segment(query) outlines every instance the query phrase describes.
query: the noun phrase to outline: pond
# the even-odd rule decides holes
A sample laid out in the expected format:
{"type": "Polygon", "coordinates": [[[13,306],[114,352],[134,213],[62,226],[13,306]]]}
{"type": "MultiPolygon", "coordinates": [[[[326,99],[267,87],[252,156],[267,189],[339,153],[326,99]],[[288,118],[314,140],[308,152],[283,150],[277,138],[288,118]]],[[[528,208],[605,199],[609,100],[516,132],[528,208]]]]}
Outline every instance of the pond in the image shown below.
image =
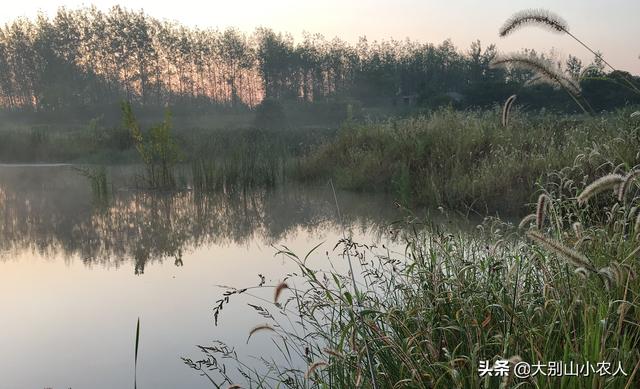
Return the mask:
{"type": "Polygon", "coordinates": [[[197,346],[219,339],[239,347],[239,352],[250,354],[269,353],[270,343],[261,338],[246,345],[247,334],[260,320],[242,299],[225,307],[216,326],[212,309],[227,284],[236,287],[257,285],[263,276],[267,284],[275,285],[296,265],[276,252],[280,244],[303,256],[319,243],[319,262],[345,234],[362,243],[400,247],[389,224],[403,216],[389,197],[336,192],[344,223],[340,223],[331,186],[306,187],[285,184],[277,189],[201,195],[188,190],[171,193],[151,193],[132,189],[135,167],[113,167],[109,169],[111,193],[107,201],[97,201],[88,180],[72,166],[4,165],[0,167],[0,382],[2,389],[45,388],[133,388],[135,328],[140,317],[140,349],[138,359],[138,388],[209,388],[210,384],[182,362],[181,357],[199,358],[197,346]]]}

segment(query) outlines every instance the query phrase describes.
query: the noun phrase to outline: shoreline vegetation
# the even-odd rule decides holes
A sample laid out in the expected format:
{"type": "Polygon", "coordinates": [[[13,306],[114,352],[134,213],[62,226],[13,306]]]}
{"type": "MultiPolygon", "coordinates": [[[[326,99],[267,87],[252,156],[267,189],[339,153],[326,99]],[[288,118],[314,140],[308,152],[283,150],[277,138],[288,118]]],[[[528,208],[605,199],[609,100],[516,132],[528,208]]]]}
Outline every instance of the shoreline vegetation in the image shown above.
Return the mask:
{"type": "MultiPolygon", "coordinates": [[[[638,279],[640,243],[638,123],[639,111],[591,116],[592,107],[573,80],[540,61],[513,56],[497,59],[496,64],[532,69],[538,81],[563,89],[585,113],[585,117],[531,117],[513,110],[515,95],[507,98],[501,115],[494,113],[441,111],[427,118],[416,117],[343,130],[332,143],[322,145],[301,164],[313,176],[335,175],[349,185],[362,189],[397,184],[398,194],[421,195],[435,203],[449,201],[460,208],[466,194],[489,205],[494,197],[505,203],[526,197],[509,190],[535,193],[537,200],[528,206],[530,213],[516,226],[496,218],[486,218],[475,233],[454,233],[410,220],[403,236],[404,250],[399,252],[355,242],[345,235],[326,256],[324,266],[314,267],[312,259],[323,256],[314,248],[303,257],[282,246],[276,252],[297,264],[299,271],[285,275],[279,284],[226,288],[214,309],[216,324],[225,306],[245,294],[261,323],[248,330],[247,343],[259,336],[272,340],[278,357],[257,356],[251,365],[230,346],[218,341],[198,348],[203,358],[182,360],[217,387],[364,388],[506,388],[529,387],[580,388],[631,388],[640,386],[640,283],[638,279]],[[572,365],[605,366],[571,374],[565,368],[572,365]],[[515,369],[523,363],[541,368],[518,375],[515,369]],[[565,365],[559,374],[546,370],[559,361],[565,365]],[[271,301],[258,293],[263,290],[274,290],[271,301]],[[494,374],[501,365],[505,373],[494,374]]],[[[561,18],[547,11],[531,10],[515,14],[499,31],[503,37],[526,25],[539,25],[570,36],[610,67],[604,59],[576,37],[561,18]]],[[[627,80],[629,89],[640,94],[634,82],[627,80]]]]}
{"type": "Polygon", "coordinates": [[[330,183],[341,189],[391,193],[398,208],[423,206],[487,218],[471,233],[456,232],[409,217],[402,229],[402,252],[352,241],[346,233],[324,257],[317,246],[303,257],[280,245],[276,252],[299,266],[275,285],[260,284],[226,289],[213,308],[215,322],[235,319],[223,316],[224,307],[248,296],[257,324],[247,329],[247,344],[263,336],[273,341],[277,357],[257,356],[249,361],[221,341],[197,347],[201,356],[182,360],[218,388],[514,388],[518,387],[599,388],[632,388],[640,386],[640,180],[640,94],[637,77],[614,68],[570,31],[565,21],[550,13],[536,10],[515,14],[499,31],[505,37],[528,25],[539,25],[570,36],[596,56],[588,67],[575,57],[557,67],[554,59],[530,50],[501,58],[493,47],[474,43],[469,52],[460,52],[448,41],[438,46],[407,41],[348,44],[309,36],[298,45],[290,37],[262,28],[251,37],[231,29],[223,32],[190,30],[117,7],[105,14],[94,8],[60,12],[54,19],[20,20],[2,30],[0,65],[0,100],[6,120],[0,124],[0,155],[4,162],[82,162],[96,165],[78,169],[89,181],[96,203],[109,201],[108,163],[140,163],[143,171],[136,183],[141,190],[240,193],[252,188],[286,187],[287,182],[330,183]],[[484,360],[491,366],[500,360],[533,364],[561,361],[619,366],[625,373],[574,377],[542,374],[521,379],[512,375],[480,377],[478,370],[484,360]],[[119,35],[123,24],[138,32],[135,46],[114,45],[122,64],[109,56],[110,43],[128,42],[135,37],[119,35]],[[90,123],[70,125],[61,119],[75,110],[90,123]],[[21,73],[23,58],[32,58],[31,72],[21,73]],[[503,220],[512,215],[524,217],[518,226],[503,220]],[[58,38],[78,35],[76,46],[58,38]],[[313,267],[317,258],[336,267],[313,267]],[[188,106],[196,107],[201,117],[190,117],[188,106]],[[59,85],[82,85],[80,92],[59,85]],[[112,101],[124,100],[119,111],[112,101]]]}
{"type": "Polygon", "coordinates": [[[115,129],[101,128],[86,132],[53,131],[34,142],[34,134],[27,131],[15,134],[0,146],[6,161],[13,161],[8,155],[24,156],[20,164],[43,155],[47,161],[67,161],[98,170],[111,163],[141,164],[146,172],[137,184],[139,188],[178,189],[187,187],[206,192],[257,187],[269,188],[289,182],[315,184],[332,180],[337,188],[363,192],[388,192],[401,206],[456,209],[463,214],[521,216],[526,212],[525,204],[536,202],[535,191],[546,185],[548,173],[574,164],[577,158],[588,159],[586,174],[592,177],[601,164],[607,162],[628,167],[640,163],[640,117],[633,106],[594,116],[522,111],[517,107],[511,108],[508,125],[503,126],[500,109],[459,111],[444,107],[428,114],[363,122],[346,122],[338,129],[289,129],[181,130],[173,128],[170,117],[158,125],[139,125],[132,110],[128,111],[127,124],[115,129]],[[131,128],[135,128],[135,136],[131,136],[131,128]]]}
{"type": "MultiPolygon", "coordinates": [[[[640,309],[638,253],[640,249],[640,230],[638,166],[591,182],[570,178],[591,169],[583,158],[573,166],[556,172],[554,189],[543,192],[519,226],[489,217],[474,232],[454,233],[413,221],[403,228],[404,251],[396,252],[343,238],[321,263],[329,261],[331,269],[311,265],[313,259],[324,255],[315,248],[302,257],[281,245],[276,252],[297,264],[300,270],[286,275],[278,285],[253,284],[242,288],[226,288],[214,308],[215,322],[233,320],[223,314],[225,305],[246,302],[256,313],[256,327],[247,327],[248,342],[261,336],[274,342],[276,357],[256,356],[258,363],[248,363],[232,347],[219,341],[199,347],[201,359],[182,358],[186,364],[218,387],[247,387],[268,388],[280,385],[293,388],[354,387],[481,388],[549,387],[568,388],[633,388],[640,384],[640,309]],[[593,372],[575,377],[542,373],[526,378],[514,378],[513,365],[522,362],[547,365],[556,361],[579,364],[610,364],[610,374],[593,372]],[[508,361],[510,375],[478,375],[484,360],[491,369],[498,360],[508,361]],[[338,271],[353,262],[353,271],[338,271]]],[[[601,167],[603,171],[616,168],[609,162],[601,167]]]]}
{"type": "MultiPolygon", "coordinates": [[[[638,117],[630,117],[640,104],[639,77],[617,69],[570,31],[568,24],[555,14],[534,9],[516,14],[499,29],[499,37],[509,37],[528,25],[537,25],[571,37],[595,57],[590,65],[573,56],[562,62],[552,54],[528,50],[501,56],[494,45],[474,42],[468,50],[459,50],[448,40],[439,45],[407,41],[368,42],[365,37],[356,44],[309,34],[299,43],[289,36],[262,27],[250,35],[231,28],[224,31],[191,28],[116,6],[106,12],[95,8],[59,9],[55,16],[16,20],[0,28],[0,162],[92,163],[99,173],[107,164],[144,163],[139,188],[158,189],[192,188],[199,191],[224,191],[230,188],[273,187],[290,181],[334,183],[341,189],[390,193],[401,206],[447,207],[465,214],[520,215],[550,172],[572,164],[577,155],[599,153],[606,160],[631,166],[638,162],[633,149],[638,147],[638,117]],[[510,102],[500,114],[499,103],[510,102]]],[[[93,187],[103,188],[106,177],[88,172],[93,187]]]]}

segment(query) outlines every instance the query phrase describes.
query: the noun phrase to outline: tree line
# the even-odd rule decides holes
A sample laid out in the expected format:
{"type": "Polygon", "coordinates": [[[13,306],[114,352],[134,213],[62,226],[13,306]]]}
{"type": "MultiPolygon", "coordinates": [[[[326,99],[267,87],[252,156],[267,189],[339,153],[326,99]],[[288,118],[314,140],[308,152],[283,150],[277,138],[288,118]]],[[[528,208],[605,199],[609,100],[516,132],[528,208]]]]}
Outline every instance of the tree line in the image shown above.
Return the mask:
{"type": "MultiPolygon", "coordinates": [[[[116,6],[105,13],[94,7],[71,10],[61,7],[53,17],[41,15],[34,19],[19,18],[0,29],[0,107],[10,111],[63,111],[80,107],[98,107],[125,99],[141,106],[187,105],[191,107],[254,107],[265,99],[309,103],[333,101],[354,101],[367,106],[394,104],[415,104],[427,107],[449,104],[464,106],[488,106],[517,91],[531,106],[542,105],[556,98],[559,105],[572,106],[561,93],[555,93],[543,85],[524,88],[532,74],[518,69],[493,69],[490,64],[498,54],[495,45],[482,46],[479,41],[473,42],[468,50],[458,50],[449,39],[437,45],[409,40],[368,41],[365,37],[353,45],[337,38],[329,40],[320,35],[306,34],[299,43],[290,36],[262,27],[250,34],[231,28],[224,30],[189,28],[174,22],[158,20],[145,14],[116,6]]],[[[547,55],[548,62],[575,78],[581,78],[586,93],[596,100],[595,108],[602,109],[637,101],[637,96],[630,95],[615,86],[616,74],[606,74],[598,61],[586,67],[575,56],[563,63],[547,55]]],[[[528,50],[526,54],[544,58],[543,54],[528,50]]]]}

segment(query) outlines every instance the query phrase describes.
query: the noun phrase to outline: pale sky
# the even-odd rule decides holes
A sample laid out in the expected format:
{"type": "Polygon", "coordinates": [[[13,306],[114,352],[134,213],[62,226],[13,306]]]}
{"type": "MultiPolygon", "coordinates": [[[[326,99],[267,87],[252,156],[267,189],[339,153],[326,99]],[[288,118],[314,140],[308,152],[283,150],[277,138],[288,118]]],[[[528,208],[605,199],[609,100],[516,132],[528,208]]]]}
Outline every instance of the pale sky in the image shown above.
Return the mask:
{"type": "Polygon", "coordinates": [[[3,3],[0,24],[21,16],[34,17],[39,10],[52,15],[59,6],[71,8],[94,4],[103,11],[119,3],[131,9],[144,9],[145,13],[158,18],[174,20],[190,26],[226,28],[235,27],[250,33],[258,26],[270,27],[276,31],[291,33],[296,38],[300,38],[303,32],[319,33],[328,38],[339,37],[350,42],[356,42],[359,36],[366,36],[370,41],[391,38],[400,39],[409,38],[424,42],[439,43],[450,37],[458,48],[466,50],[474,39],[480,39],[484,44],[496,43],[500,52],[512,52],[526,47],[546,52],[553,48],[564,58],[570,53],[584,59],[586,65],[593,57],[569,37],[536,28],[523,29],[506,38],[498,38],[497,30],[512,13],[527,8],[543,8],[558,13],[568,22],[571,32],[602,53],[613,66],[640,75],[640,0],[446,0],[327,0],[312,2],[305,0],[253,0],[203,1],[183,0],[175,1],[143,0],[113,1],[109,0],[65,1],[24,0],[3,3]]]}

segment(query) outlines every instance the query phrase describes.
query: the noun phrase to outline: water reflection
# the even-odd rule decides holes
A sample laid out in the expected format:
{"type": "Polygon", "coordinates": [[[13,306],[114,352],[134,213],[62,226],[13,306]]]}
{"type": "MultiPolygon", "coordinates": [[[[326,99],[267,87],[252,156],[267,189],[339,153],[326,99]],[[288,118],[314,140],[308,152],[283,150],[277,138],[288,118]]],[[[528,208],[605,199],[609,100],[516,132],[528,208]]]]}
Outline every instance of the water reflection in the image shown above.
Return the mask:
{"type": "MultiPolygon", "coordinates": [[[[257,191],[206,195],[185,191],[174,193],[149,193],[129,189],[135,168],[112,168],[110,172],[112,191],[108,204],[96,204],[92,198],[87,180],[69,167],[23,167],[0,167],[0,242],[1,258],[7,259],[17,252],[32,250],[44,257],[63,256],[68,262],[72,258],[79,258],[88,265],[115,267],[131,262],[137,275],[142,273],[149,262],[171,260],[177,266],[182,266],[184,253],[204,245],[242,244],[258,240],[265,244],[278,242],[294,230],[305,229],[308,234],[336,227],[337,221],[333,195],[328,187],[309,188],[290,185],[270,191],[257,191]]],[[[344,218],[348,228],[382,233],[389,221],[399,217],[388,198],[343,192],[338,194],[344,218]]]]}

